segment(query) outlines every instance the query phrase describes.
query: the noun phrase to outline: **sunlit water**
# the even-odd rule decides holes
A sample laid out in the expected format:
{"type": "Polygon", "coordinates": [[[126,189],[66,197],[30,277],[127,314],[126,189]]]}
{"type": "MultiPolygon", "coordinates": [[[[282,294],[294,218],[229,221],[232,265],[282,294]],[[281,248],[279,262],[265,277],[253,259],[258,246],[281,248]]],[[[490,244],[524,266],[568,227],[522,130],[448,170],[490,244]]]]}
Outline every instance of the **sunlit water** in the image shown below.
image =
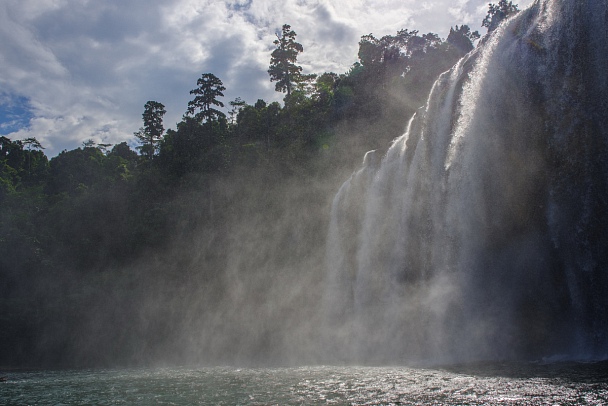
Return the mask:
{"type": "Polygon", "coordinates": [[[342,405],[477,404],[608,404],[608,363],[562,364],[500,364],[494,363],[438,368],[378,367],[313,367],[262,369],[214,368],[171,368],[112,370],[8,372],[4,374],[9,380],[0,383],[0,404],[13,405],[239,405],[317,405],[321,404],[342,405]]]}

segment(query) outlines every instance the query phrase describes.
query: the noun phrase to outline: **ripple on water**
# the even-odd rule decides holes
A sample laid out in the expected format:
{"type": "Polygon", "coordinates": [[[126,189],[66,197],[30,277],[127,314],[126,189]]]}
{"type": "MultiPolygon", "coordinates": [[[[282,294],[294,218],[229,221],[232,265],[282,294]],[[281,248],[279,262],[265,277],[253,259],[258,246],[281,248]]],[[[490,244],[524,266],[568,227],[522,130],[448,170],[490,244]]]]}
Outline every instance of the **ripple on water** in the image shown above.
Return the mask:
{"type": "Polygon", "coordinates": [[[608,403],[608,364],[499,364],[493,363],[435,368],[381,367],[315,367],[260,369],[214,368],[162,368],[152,369],[22,372],[9,374],[9,381],[0,384],[0,404],[101,405],[197,405],[261,405],[276,404],[337,405],[391,405],[456,403],[468,405],[517,404],[539,405],[550,404],[583,404],[598,405],[608,403]]]}

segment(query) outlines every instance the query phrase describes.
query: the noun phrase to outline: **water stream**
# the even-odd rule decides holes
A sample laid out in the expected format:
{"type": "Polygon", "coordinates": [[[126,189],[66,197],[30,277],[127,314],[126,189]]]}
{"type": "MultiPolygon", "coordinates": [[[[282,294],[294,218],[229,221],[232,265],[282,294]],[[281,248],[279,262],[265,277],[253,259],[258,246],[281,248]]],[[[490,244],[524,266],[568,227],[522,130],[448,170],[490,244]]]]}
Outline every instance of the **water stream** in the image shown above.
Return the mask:
{"type": "Polygon", "coordinates": [[[537,359],[558,355],[575,359],[604,359],[608,354],[608,272],[608,197],[608,3],[603,0],[539,0],[500,26],[480,46],[437,80],[425,106],[412,118],[404,135],[395,140],[384,157],[373,151],[365,156],[363,167],[342,186],[333,203],[327,255],[328,272],[325,311],[330,333],[327,342],[334,359],[378,362],[396,360],[432,360],[450,362],[480,359],[537,359]]]}

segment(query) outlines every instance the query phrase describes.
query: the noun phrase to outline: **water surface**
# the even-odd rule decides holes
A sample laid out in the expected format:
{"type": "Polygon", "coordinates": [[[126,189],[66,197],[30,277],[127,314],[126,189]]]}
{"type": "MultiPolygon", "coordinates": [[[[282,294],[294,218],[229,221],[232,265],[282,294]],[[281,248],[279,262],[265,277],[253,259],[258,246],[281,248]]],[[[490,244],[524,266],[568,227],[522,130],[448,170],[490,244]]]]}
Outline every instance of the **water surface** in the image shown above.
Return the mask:
{"type": "Polygon", "coordinates": [[[381,405],[448,404],[478,405],[485,404],[527,404],[531,405],[552,404],[589,404],[596,405],[608,403],[608,363],[521,364],[472,364],[438,368],[383,367],[317,367],[246,369],[226,367],[200,368],[157,368],[151,369],[11,372],[2,374],[8,377],[8,381],[0,383],[0,403],[10,405],[267,405],[381,405]]]}

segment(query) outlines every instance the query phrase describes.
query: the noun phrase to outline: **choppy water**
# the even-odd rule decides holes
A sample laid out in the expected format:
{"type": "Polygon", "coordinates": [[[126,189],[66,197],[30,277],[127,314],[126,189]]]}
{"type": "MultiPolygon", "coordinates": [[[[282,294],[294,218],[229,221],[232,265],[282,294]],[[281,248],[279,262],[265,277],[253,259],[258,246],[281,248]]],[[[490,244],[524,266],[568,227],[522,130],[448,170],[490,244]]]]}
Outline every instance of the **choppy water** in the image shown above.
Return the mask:
{"type": "Polygon", "coordinates": [[[9,381],[0,382],[0,404],[13,405],[269,405],[381,405],[448,404],[474,405],[483,404],[527,404],[531,405],[552,404],[608,404],[608,362],[577,364],[573,363],[549,364],[477,364],[439,368],[380,367],[308,367],[267,369],[209,368],[170,368],[113,370],[8,372],[3,374],[9,381]]]}

